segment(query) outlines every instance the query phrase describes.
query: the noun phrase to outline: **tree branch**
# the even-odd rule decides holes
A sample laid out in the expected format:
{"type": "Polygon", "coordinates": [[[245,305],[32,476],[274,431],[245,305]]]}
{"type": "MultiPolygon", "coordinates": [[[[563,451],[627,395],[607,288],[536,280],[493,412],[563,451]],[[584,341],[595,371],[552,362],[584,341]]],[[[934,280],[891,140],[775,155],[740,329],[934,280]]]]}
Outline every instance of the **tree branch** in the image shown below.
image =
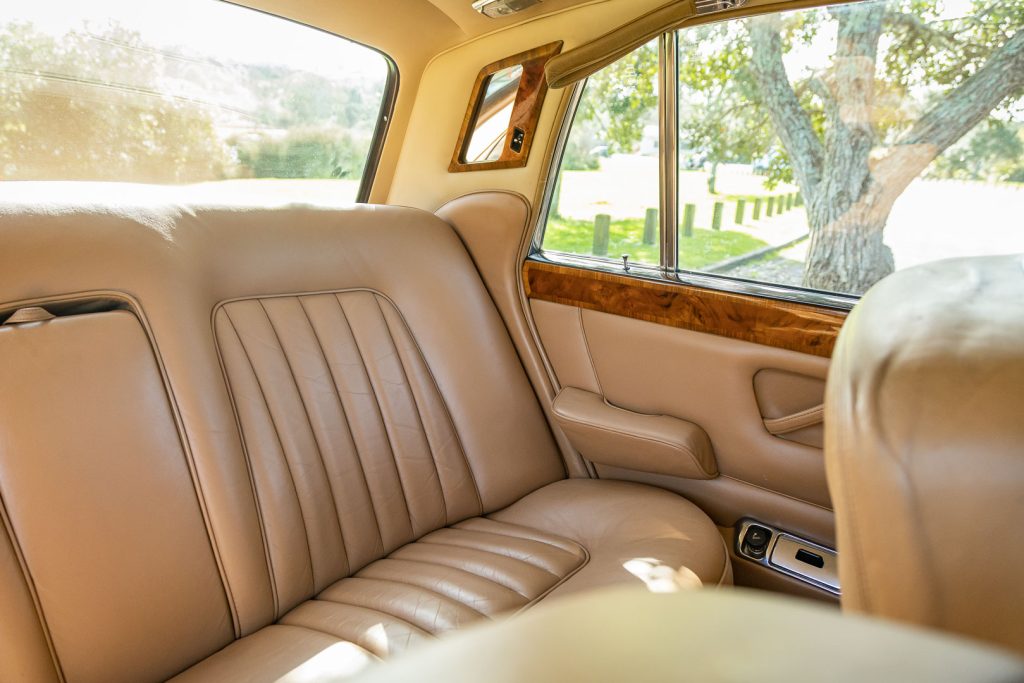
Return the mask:
{"type": "Polygon", "coordinates": [[[889,179],[887,193],[894,191],[896,196],[940,154],[983,120],[1005,100],[1024,94],[1024,30],[1020,30],[995,51],[983,66],[929,109],[877,164],[875,174],[889,179]]]}
{"type": "Polygon", "coordinates": [[[807,199],[811,200],[816,189],[821,180],[824,161],[824,151],[811,123],[809,116],[800,103],[792,88],[782,59],[781,22],[776,13],[748,19],[747,26],[751,41],[752,52],[751,67],[756,77],[756,83],[772,121],[774,128],[790,158],[795,176],[807,199]]]}

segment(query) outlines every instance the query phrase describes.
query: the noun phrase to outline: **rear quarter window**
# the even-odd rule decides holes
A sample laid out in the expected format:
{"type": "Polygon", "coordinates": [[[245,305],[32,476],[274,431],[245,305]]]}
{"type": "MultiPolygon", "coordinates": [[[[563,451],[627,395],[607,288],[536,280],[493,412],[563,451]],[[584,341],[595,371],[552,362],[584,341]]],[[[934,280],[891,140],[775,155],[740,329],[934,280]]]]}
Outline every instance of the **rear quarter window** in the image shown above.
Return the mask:
{"type": "Polygon", "coordinates": [[[379,52],[331,34],[270,15],[214,0],[148,3],[107,0],[100,2],[3,3],[0,17],[0,181],[107,181],[179,186],[178,196],[223,200],[278,199],[333,203],[354,201],[367,191],[374,164],[375,135],[379,133],[392,77],[392,63],[379,52]]]}

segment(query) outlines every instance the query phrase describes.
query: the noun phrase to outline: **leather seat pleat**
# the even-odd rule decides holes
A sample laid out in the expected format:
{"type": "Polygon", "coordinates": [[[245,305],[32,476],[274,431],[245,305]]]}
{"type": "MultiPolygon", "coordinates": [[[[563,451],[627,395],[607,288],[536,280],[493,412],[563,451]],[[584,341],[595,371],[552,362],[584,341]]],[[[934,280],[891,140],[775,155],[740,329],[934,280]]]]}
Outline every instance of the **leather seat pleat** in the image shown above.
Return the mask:
{"type": "Polygon", "coordinates": [[[497,583],[522,595],[528,599],[532,599],[545,591],[561,578],[526,561],[478,549],[430,543],[412,543],[396,551],[390,557],[396,559],[422,562],[460,569],[497,583]]]}
{"type": "Polygon", "coordinates": [[[402,652],[431,638],[430,634],[411,623],[392,614],[355,605],[346,605],[320,600],[310,600],[297,607],[282,618],[279,623],[300,626],[330,634],[340,639],[354,643],[378,657],[385,658],[402,652]]]}
{"type": "Polygon", "coordinates": [[[466,456],[442,397],[420,351],[401,317],[391,303],[378,296],[378,302],[406,373],[437,470],[447,512],[445,523],[449,524],[473,516],[483,514],[482,502],[466,456]]]}
{"type": "Polygon", "coordinates": [[[436,635],[461,628],[483,618],[482,613],[462,603],[430,590],[407,584],[387,580],[353,577],[338,582],[316,597],[322,600],[358,606],[392,615],[410,623],[427,632],[436,635]]]}
{"type": "Polygon", "coordinates": [[[500,613],[520,608],[529,602],[526,597],[493,581],[460,569],[423,562],[385,558],[361,570],[357,577],[392,581],[418,587],[438,593],[466,605],[487,616],[493,616],[500,613]]]}
{"type": "Polygon", "coordinates": [[[294,482],[258,376],[241,343],[237,329],[224,308],[217,313],[215,324],[222,356],[231,384],[233,398],[245,441],[248,464],[253,478],[268,555],[268,562],[273,584],[275,614],[281,614],[281,605],[297,605],[313,586],[312,570],[302,514],[294,482]]]}
{"type": "Polygon", "coordinates": [[[352,332],[365,364],[367,372],[387,433],[407,507],[414,538],[446,524],[446,511],[438,473],[410,387],[409,382],[377,299],[372,292],[357,291],[340,294],[339,299],[351,324],[352,332]]]}

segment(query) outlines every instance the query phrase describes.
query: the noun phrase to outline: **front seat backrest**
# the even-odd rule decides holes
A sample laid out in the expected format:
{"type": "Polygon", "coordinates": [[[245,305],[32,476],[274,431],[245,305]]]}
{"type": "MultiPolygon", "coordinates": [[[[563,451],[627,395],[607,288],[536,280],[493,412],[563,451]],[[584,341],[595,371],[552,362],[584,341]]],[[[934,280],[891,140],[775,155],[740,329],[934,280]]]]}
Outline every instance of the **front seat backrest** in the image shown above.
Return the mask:
{"type": "Polygon", "coordinates": [[[826,467],[836,515],[843,607],[959,633],[1024,651],[1024,377],[1024,260],[1020,255],[939,261],[896,273],[869,291],[847,320],[833,356],[826,399],[826,467]]]}

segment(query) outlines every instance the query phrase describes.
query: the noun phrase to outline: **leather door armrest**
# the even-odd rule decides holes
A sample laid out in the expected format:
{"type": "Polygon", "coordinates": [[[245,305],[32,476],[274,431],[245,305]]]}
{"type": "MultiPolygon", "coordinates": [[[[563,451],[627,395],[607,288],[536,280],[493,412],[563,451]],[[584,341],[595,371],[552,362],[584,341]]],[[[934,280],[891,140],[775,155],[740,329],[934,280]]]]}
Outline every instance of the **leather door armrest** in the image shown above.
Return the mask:
{"type": "Polygon", "coordinates": [[[717,476],[717,465],[710,439],[701,427],[693,423],[671,416],[641,414],[613,406],[601,395],[575,388],[562,388],[553,403],[553,414],[574,447],[585,457],[596,463],[642,471],[696,479],[708,479],[717,476]]]}

